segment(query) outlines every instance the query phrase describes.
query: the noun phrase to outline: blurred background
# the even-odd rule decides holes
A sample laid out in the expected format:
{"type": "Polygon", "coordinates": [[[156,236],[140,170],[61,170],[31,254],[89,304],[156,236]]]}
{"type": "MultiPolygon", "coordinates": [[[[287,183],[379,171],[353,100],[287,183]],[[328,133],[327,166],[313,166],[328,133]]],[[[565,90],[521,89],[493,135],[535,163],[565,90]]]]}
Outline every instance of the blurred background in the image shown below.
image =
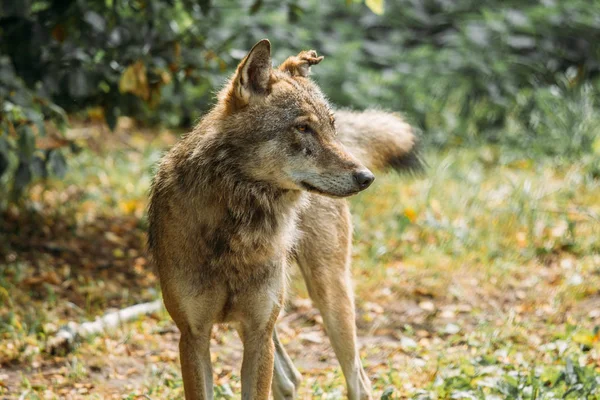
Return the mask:
{"type": "MultiPolygon", "coordinates": [[[[165,312],[158,311],[111,331],[87,336],[59,350],[48,345],[65,324],[87,322],[109,311],[160,298],[157,281],[145,252],[145,209],[153,168],[162,154],[212,106],[215,94],[254,43],[263,38],[271,40],[275,64],[305,48],[326,56],[312,75],[335,106],[355,109],[378,108],[401,112],[420,134],[424,156],[430,165],[422,178],[381,176],[372,189],[351,199],[355,228],[354,270],[361,353],[378,398],[600,398],[600,6],[598,0],[395,0],[298,1],[134,0],[0,0],[0,369],[1,398],[126,398],[178,398],[183,393],[177,357],[177,331],[165,312]]],[[[305,378],[300,398],[338,398],[345,392],[341,373],[300,280],[294,278],[280,332],[305,378]]],[[[222,327],[213,342],[217,397],[228,398],[239,391],[240,344],[234,333],[222,327]]]]}

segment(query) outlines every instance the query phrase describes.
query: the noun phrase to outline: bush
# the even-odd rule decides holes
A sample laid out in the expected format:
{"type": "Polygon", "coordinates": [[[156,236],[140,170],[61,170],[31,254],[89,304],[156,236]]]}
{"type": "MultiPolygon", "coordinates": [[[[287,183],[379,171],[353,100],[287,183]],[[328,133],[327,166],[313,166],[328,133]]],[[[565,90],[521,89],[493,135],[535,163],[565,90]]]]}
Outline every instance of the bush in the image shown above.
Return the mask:
{"type": "MultiPolygon", "coordinates": [[[[261,16],[266,35],[292,43],[294,47],[313,47],[323,50],[330,58],[320,65],[316,77],[334,102],[346,106],[362,108],[377,106],[403,111],[424,130],[429,142],[440,145],[475,143],[482,141],[506,143],[514,142],[507,132],[515,118],[521,127],[518,134],[526,137],[517,144],[536,142],[548,150],[547,144],[560,136],[561,143],[569,140],[568,153],[591,151],[590,140],[571,141],[572,132],[578,129],[574,119],[543,129],[541,125],[531,126],[533,115],[550,117],[541,124],[553,125],[556,108],[561,108],[560,114],[570,113],[582,104],[582,96],[595,105],[597,100],[600,64],[600,3],[585,0],[528,2],[488,0],[428,1],[401,0],[386,3],[387,8],[382,16],[367,13],[357,4],[347,7],[328,4],[309,9],[291,32],[277,29],[275,13],[266,18],[261,16]]],[[[554,152],[568,149],[557,145],[554,152]]],[[[598,133],[589,130],[585,137],[598,133]]]]}
{"type": "Polygon", "coordinates": [[[227,63],[218,56],[221,47],[233,38],[226,35],[208,35],[214,22],[209,13],[209,2],[185,0],[173,1],[159,0],[120,1],[64,0],[7,0],[0,3],[0,95],[3,101],[0,123],[2,128],[0,139],[0,175],[5,190],[10,187],[17,196],[32,178],[54,173],[60,176],[65,170],[64,156],[60,149],[69,143],[62,137],[66,124],[65,114],[97,107],[111,129],[120,115],[129,115],[149,123],[165,122],[170,125],[191,124],[191,110],[209,102],[216,77],[227,63]],[[168,101],[164,101],[163,92],[168,94],[168,101]]]}
{"type": "MultiPolygon", "coordinates": [[[[264,37],[271,38],[277,63],[304,48],[314,48],[328,57],[314,76],[336,105],[356,108],[379,107],[401,111],[424,132],[427,143],[440,146],[485,142],[504,143],[550,155],[592,154],[597,118],[591,110],[597,107],[600,65],[600,2],[586,0],[529,2],[490,0],[425,1],[403,0],[386,3],[383,15],[373,13],[361,2],[264,2],[260,0],[225,0],[212,4],[207,0],[29,0],[17,1],[5,0],[0,3],[0,94],[4,102],[0,117],[0,184],[7,186],[14,176],[13,191],[18,194],[33,176],[65,171],[61,148],[68,144],[60,134],[65,125],[65,113],[75,113],[94,107],[112,128],[119,116],[132,116],[144,123],[189,127],[211,105],[213,94],[252,44],[264,37]]],[[[380,0],[366,2],[377,11],[380,0]]]]}
{"type": "MultiPolygon", "coordinates": [[[[60,176],[64,174],[66,165],[62,149],[67,143],[60,135],[64,131],[67,120],[64,111],[43,95],[27,88],[20,77],[16,75],[10,60],[5,56],[0,56],[0,98],[2,102],[0,114],[0,175],[0,188],[5,192],[11,179],[13,198],[18,197],[34,176],[45,177],[50,173],[60,176]]],[[[8,199],[4,196],[0,201],[0,206],[8,199]]]]}

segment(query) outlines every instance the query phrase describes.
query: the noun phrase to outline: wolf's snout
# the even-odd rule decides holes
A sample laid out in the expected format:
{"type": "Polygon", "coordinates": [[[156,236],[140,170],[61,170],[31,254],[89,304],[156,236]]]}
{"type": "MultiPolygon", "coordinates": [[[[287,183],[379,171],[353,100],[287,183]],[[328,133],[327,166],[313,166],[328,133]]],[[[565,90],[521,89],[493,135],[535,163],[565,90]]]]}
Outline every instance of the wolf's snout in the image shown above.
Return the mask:
{"type": "Polygon", "coordinates": [[[356,183],[357,183],[361,190],[363,190],[370,186],[372,182],[373,182],[375,178],[373,174],[368,170],[360,170],[362,171],[355,172],[353,176],[356,183]]]}

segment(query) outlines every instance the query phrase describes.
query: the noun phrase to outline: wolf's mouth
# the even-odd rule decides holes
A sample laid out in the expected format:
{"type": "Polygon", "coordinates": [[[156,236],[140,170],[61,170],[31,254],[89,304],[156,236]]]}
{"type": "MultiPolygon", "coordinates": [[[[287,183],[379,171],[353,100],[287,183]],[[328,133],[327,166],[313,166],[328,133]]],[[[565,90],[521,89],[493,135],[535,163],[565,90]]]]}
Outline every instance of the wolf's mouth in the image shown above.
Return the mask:
{"type": "Polygon", "coordinates": [[[361,191],[359,190],[355,191],[345,194],[331,193],[333,192],[327,192],[316,187],[310,184],[305,181],[301,181],[300,183],[303,187],[307,191],[323,195],[330,197],[341,198],[347,197],[357,193],[361,191]]]}
{"type": "Polygon", "coordinates": [[[301,184],[307,191],[314,192],[325,195],[327,195],[330,193],[327,193],[308,183],[304,181],[302,181],[301,184]]]}

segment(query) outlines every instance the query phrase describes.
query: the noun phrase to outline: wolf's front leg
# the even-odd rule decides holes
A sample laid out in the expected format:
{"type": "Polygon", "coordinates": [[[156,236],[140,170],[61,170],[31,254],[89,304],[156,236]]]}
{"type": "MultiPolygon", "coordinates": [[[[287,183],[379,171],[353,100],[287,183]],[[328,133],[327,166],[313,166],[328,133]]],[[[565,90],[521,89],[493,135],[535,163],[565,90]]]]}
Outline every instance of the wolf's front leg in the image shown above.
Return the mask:
{"type": "Polygon", "coordinates": [[[209,326],[205,326],[202,332],[194,333],[188,330],[182,330],[179,346],[185,396],[186,400],[213,400],[213,380],[210,353],[210,340],[211,330],[209,326]]]}
{"type": "Polygon", "coordinates": [[[236,305],[236,311],[241,315],[239,327],[239,331],[244,347],[241,376],[242,384],[242,400],[268,400],[273,376],[275,346],[274,348],[273,333],[274,325],[279,315],[283,301],[283,281],[278,283],[256,288],[249,289],[252,293],[239,294],[236,298],[243,299],[243,304],[236,305]]]}
{"type": "Polygon", "coordinates": [[[190,280],[176,279],[169,281],[165,281],[163,285],[163,298],[167,309],[181,332],[179,347],[185,396],[185,400],[213,400],[213,379],[210,352],[210,342],[212,326],[216,323],[227,298],[227,293],[224,287],[218,287],[193,294],[193,287],[189,284],[190,280]]]}
{"type": "Polygon", "coordinates": [[[243,359],[241,376],[242,382],[242,400],[268,400],[272,381],[274,358],[274,344],[270,333],[262,332],[255,332],[253,333],[245,333],[243,337],[244,345],[243,359]]]}

